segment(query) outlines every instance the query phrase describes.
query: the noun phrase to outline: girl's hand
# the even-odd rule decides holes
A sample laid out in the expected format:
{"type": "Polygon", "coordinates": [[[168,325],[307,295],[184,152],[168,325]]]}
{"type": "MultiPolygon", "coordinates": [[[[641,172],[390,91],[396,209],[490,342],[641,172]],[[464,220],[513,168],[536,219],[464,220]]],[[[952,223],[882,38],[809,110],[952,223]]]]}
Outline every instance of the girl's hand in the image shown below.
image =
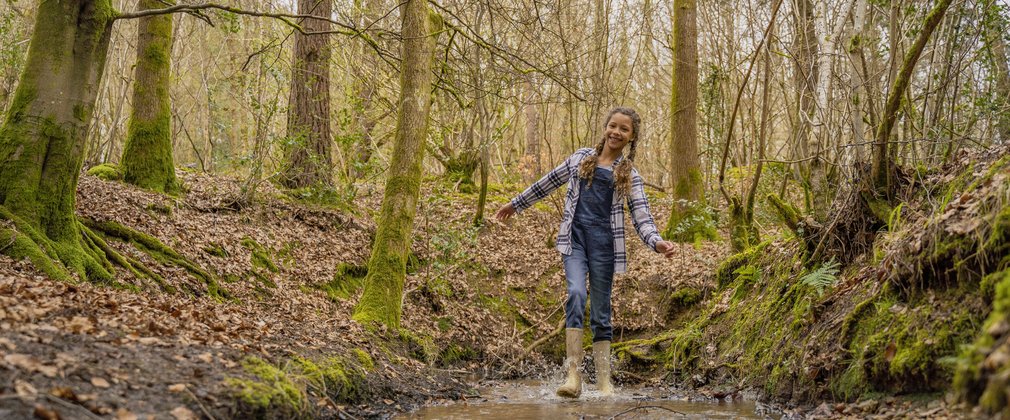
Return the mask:
{"type": "Polygon", "coordinates": [[[663,254],[666,258],[670,259],[674,256],[675,248],[673,243],[665,240],[663,240],[656,243],[656,251],[663,254]]]}
{"type": "Polygon", "coordinates": [[[517,212],[511,202],[503,206],[496,212],[495,217],[499,222],[505,222],[517,212]]]}

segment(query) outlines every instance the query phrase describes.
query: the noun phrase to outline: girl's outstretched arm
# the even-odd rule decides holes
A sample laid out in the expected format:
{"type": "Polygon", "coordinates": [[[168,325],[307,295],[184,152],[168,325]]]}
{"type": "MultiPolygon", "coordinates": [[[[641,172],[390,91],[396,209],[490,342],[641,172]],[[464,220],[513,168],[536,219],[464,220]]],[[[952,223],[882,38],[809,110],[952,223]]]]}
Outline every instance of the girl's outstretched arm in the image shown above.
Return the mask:
{"type": "Polygon", "coordinates": [[[649,209],[647,197],[644,192],[644,182],[637,170],[633,170],[632,175],[631,190],[627,198],[632,220],[635,228],[641,239],[651,248],[669,258],[673,256],[674,248],[673,244],[668,241],[663,240],[659,233],[649,209]]]}
{"type": "Polygon", "coordinates": [[[581,161],[586,156],[592,153],[593,149],[585,148],[578,150],[552,170],[530,186],[524,191],[513,199],[510,203],[500,209],[496,217],[500,214],[506,219],[516,212],[520,212],[530,207],[538,201],[546,197],[553,191],[568,182],[581,161]],[[502,211],[512,214],[505,215],[502,211]]]}
{"type": "Polygon", "coordinates": [[[511,218],[516,212],[514,207],[511,202],[509,202],[503,206],[496,212],[495,217],[499,222],[504,222],[511,218]]]}

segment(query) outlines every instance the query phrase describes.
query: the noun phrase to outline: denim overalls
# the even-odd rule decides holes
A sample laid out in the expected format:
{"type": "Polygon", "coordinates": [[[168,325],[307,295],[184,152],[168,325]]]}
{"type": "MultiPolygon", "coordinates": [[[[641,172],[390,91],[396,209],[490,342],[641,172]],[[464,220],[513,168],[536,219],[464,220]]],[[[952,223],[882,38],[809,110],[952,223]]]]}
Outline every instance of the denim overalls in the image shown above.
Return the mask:
{"type": "Polygon", "coordinates": [[[594,173],[593,182],[587,187],[586,179],[579,180],[580,195],[575,212],[572,227],[572,251],[570,255],[562,255],[568,291],[568,298],[565,305],[566,321],[566,328],[583,328],[583,322],[587,295],[586,278],[588,273],[589,281],[589,294],[591,298],[590,319],[594,342],[612,340],[611,311],[611,295],[614,272],[614,240],[611,224],[611,210],[614,191],[612,170],[596,167],[594,173]]]}

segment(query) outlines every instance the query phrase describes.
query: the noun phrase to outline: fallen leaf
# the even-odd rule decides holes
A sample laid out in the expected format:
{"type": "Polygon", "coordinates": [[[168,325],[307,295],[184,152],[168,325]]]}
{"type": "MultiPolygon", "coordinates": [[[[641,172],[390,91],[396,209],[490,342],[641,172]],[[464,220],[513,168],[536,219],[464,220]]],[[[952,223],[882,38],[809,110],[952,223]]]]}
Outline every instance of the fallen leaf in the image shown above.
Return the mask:
{"type": "Polygon", "coordinates": [[[35,387],[30,383],[20,380],[16,380],[14,385],[15,391],[19,397],[30,400],[34,400],[38,393],[35,387]]]}
{"type": "Polygon", "coordinates": [[[40,405],[36,405],[33,413],[36,418],[44,420],[60,420],[61,418],[58,412],[46,408],[40,405]]]}
{"type": "Polygon", "coordinates": [[[170,414],[177,420],[197,420],[198,418],[195,413],[184,406],[180,406],[170,411],[170,414]]]}
{"type": "Polygon", "coordinates": [[[124,408],[118,408],[115,413],[115,420],[138,420],[137,415],[124,408]]]}
{"type": "Polygon", "coordinates": [[[96,387],[106,389],[104,388],[108,388],[111,386],[109,382],[105,379],[100,377],[93,377],[91,380],[92,385],[96,387]]]}
{"type": "Polygon", "coordinates": [[[90,332],[94,330],[94,325],[88,317],[80,316],[74,316],[66,325],[69,330],[73,333],[86,333],[90,332]]]}
{"type": "Polygon", "coordinates": [[[213,355],[209,352],[205,352],[197,356],[198,359],[206,363],[212,363],[213,359],[213,355]]]}
{"type": "Polygon", "coordinates": [[[79,401],[77,396],[71,388],[65,387],[56,387],[50,390],[50,394],[56,397],[70,401],[75,402],[79,401]]]}
{"type": "Polygon", "coordinates": [[[35,357],[28,355],[15,353],[4,356],[4,361],[12,365],[28,371],[34,371],[41,363],[35,357]]]}

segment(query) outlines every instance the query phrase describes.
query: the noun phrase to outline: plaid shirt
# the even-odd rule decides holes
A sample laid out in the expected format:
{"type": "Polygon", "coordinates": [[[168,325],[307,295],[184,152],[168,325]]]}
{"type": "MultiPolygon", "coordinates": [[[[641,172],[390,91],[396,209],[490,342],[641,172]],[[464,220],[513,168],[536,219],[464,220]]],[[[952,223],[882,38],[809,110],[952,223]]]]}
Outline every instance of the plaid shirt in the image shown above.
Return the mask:
{"type": "MultiPolygon", "coordinates": [[[[572,224],[580,192],[578,170],[579,165],[584,158],[595,153],[590,147],[578,150],[563,162],[511,201],[517,212],[521,212],[547,196],[567,181],[568,187],[556,247],[558,251],[565,255],[570,255],[572,251],[571,236],[572,224]]],[[[644,190],[644,181],[636,170],[632,169],[631,189],[626,201],[631,212],[633,224],[643,242],[655,251],[656,243],[662,240],[649,209],[644,190]]],[[[625,246],[624,206],[615,193],[611,209],[611,227],[614,238],[615,266],[615,273],[625,273],[627,269],[627,256],[625,246]]],[[[622,157],[613,162],[615,167],[622,157]]]]}

